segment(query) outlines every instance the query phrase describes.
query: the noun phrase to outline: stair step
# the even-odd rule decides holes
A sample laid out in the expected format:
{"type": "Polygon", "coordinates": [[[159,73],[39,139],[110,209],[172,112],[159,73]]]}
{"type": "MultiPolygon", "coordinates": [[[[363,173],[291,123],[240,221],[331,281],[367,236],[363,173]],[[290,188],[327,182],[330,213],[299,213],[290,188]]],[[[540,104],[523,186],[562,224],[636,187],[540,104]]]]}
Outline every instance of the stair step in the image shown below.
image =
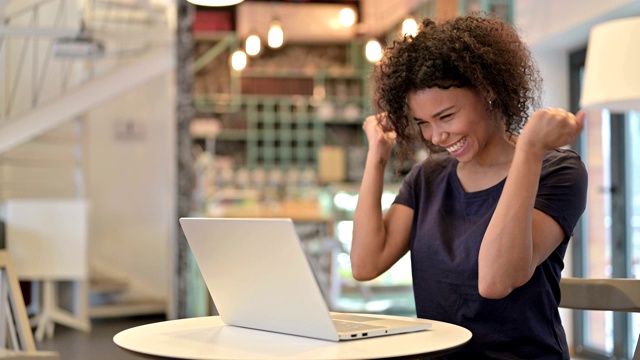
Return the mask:
{"type": "Polygon", "coordinates": [[[98,318],[107,318],[131,316],[145,315],[166,314],[166,303],[163,301],[152,299],[140,299],[138,300],[133,300],[111,304],[107,304],[95,306],[91,306],[89,309],[89,317],[93,319],[98,318]]]}
{"type": "Polygon", "coordinates": [[[102,277],[98,278],[90,278],[90,290],[91,294],[98,294],[119,293],[123,292],[127,290],[129,286],[128,281],[125,279],[109,278],[102,277]]]}

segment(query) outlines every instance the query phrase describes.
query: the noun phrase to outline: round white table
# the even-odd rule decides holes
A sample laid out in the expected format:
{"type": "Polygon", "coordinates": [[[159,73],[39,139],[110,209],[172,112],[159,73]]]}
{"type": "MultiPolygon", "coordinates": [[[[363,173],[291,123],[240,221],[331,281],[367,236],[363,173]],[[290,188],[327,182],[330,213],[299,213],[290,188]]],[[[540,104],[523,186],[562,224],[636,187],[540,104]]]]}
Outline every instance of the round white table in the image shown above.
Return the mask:
{"type": "MultiPolygon", "coordinates": [[[[143,355],[180,359],[328,359],[370,359],[389,358],[443,352],[458,347],[471,339],[472,335],[470,331],[462,327],[438,321],[428,320],[432,325],[432,329],[411,333],[338,342],[328,341],[248,329],[225,325],[218,316],[209,316],[166,321],[144,325],[122,331],[114,336],[113,341],[122,348],[143,355]]],[[[421,319],[411,319],[415,321],[428,321],[421,319]]]]}

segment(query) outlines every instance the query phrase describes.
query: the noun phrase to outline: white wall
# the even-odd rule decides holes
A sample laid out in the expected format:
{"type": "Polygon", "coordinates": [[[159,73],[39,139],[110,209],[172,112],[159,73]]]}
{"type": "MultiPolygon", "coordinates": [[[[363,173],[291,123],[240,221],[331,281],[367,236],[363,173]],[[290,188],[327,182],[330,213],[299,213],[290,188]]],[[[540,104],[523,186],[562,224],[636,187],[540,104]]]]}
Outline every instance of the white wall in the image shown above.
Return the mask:
{"type": "Polygon", "coordinates": [[[88,197],[92,205],[92,216],[90,228],[90,261],[96,265],[109,267],[114,274],[126,276],[136,288],[146,293],[168,300],[171,271],[170,261],[172,244],[175,232],[175,196],[176,192],[175,175],[175,86],[173,73],[154,80],[117,100],[90,112],[88,128],[88,197]],[[132,132],[123,132],[123,124],[129,122],[135,125],[132,132]]]}

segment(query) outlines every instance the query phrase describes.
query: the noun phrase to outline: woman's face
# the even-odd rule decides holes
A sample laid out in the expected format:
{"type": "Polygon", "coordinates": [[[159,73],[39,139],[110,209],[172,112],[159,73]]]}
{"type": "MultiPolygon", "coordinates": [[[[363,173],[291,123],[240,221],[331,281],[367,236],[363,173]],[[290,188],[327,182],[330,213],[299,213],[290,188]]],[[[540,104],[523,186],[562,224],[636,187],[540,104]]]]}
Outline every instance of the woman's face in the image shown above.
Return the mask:
{"type": "Polygon", "coordinates": [[[468,88],[457,88],[453,87],[448,89],[428,88],[410,92],[408,96],[408,103],[415,121],[419,126],[423,137],[428,141],[445,149],[462,163],[471,161],[482,155],[486,151],[486,147],[499,139],[504,139],[504,133],[490,119],[487,110],[488,104],[474,91],[468,88]]]}

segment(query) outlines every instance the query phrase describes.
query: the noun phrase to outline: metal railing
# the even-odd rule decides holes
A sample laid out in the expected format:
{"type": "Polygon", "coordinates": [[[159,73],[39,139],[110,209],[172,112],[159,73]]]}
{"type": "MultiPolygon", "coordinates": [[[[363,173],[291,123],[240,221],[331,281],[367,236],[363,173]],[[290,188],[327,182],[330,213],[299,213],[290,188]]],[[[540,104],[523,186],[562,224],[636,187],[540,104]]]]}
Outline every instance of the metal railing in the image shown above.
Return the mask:
{"type": "Polygon", "coordinates": [[[79,3],[74,0],[64,0],[14,1],[0,0],[0,77],[3,83],[0,87],[0,125],[15,116],[61,96],[77,86],[102,74],[148,50],[158,43],[166,44],[169,40],[167,29],[171,26],[172,16],[168,9],[151,1],[99,0],[89,0],[79,3]],[[105,52],[86,53],[91,50],[99,50],[102,44],[105,52]]]}

